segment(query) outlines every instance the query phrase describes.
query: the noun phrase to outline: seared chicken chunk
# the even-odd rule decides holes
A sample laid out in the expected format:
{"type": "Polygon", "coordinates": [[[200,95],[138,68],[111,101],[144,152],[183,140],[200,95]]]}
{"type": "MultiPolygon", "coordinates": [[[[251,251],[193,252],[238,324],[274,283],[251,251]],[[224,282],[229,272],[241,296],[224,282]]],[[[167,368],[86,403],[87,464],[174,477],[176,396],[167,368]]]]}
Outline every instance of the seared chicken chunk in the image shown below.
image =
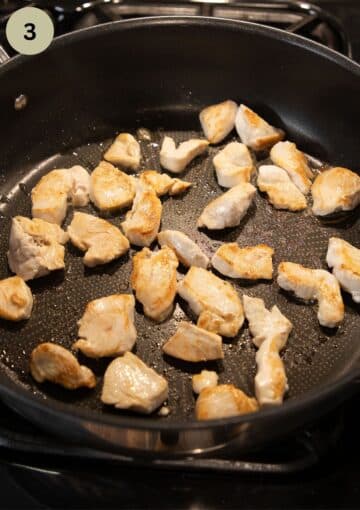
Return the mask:
{"type": "Polygon", "coordinates": [[[272,261],[274,250],[268,246],[263,244],[251,247],[240,248],[237,243],[228,243],[220,246],[211,259],[212,266],[224,275],[233,278],[241,278],[253,280],[260,279],[272,279],[273,270],[272,261]]]}
{"type": "Polygon", "coordinates": [[[111,163],[135,170],[139,167],[140,163],[141,155],[140,146],[136,139],[132,135],[128,133],[122,133],[118,135],[113,143],[105,153],[103,158],[111,163]]]}
{"type": "Polygon", "coordinates": [[[74,206],[84,206],[88,204],[89,200],[90,177],[87,171],[82,167],[78,165],[68,169],[64,169],[54,170],[43,176],[31,192],[32,208],[32,216],[48,222],[60,225],[66,216],[68,201],[70,200],[74,206]]]}
{"type": "Polygon", "coordinates": [[[166,230],[158,233],[158,241],[161,247],[167,246],[174,251],[179,261],[186,267],[194,266],[207,268],[209,264],[209,260],[196,243],[183,233],[179,231],[171,230],[166,230]]]}
{"type": "Polygon", "coordinates": [[[360,249],[353,246],[349,243],[339,238],[331,237],[329,242],[326,260],[329,267],[333,268],[333,273],[343,289],[351,294],[352,298],[356,303],[360,303],[360,249]]]}
{"type": "Polygon", "coordinates": [[[166,380],[142,361],[134,354],[128,352],[123,356],[117,358],[110,363],[104,375],[104,381],[101,398],[102,402],[106,404],[113,405],[117,408],[122,409],[129,409],[141,413],[149,414],[161,405],[168,397],[168,384],[166,380]]]}
{"type": "Polygon", "coordinates": [[[182,321],[179,325],[177,330],[173,336],[163,345],[163,350],[166,354],[176,358],[191,362],[200,362],[221,359],[224,357],[222,346],[222,340],[220,336],[205,330],[187,322],[182,321]]]}
{"type": "Polygon", "coordinates": [[[230,384],[224,384],[202,390],[196,402],[195,408],[196,418],[199,420],[204,420],[217,419],[240,415],[257,411],[258,409],[258,405],[256,399],[248,397],[243,391],[230,384]]]}
{"type": "Polygon", "coordinates": [[[292,181],[286,171],[274,165],[263,165],[259,167],[257,182],[259,189],[267,194],[270,202],[276,209],[285,209],[293,211],[298,211],[306,209],[307,205],[306,199],[303,194],[292,181]]]}
{"type": "Polygon", "coordinates": [[[60,385],[68,389],[76,389],[82,387],[93,388],[96,384],[96,380],[92,371],[88,368],[80,364],[72,353],[63,347],[50,342],[46,342],[38,345],[31,353],[30,362],[30,370],[33,377],[36,381],[40,383],[46,380],[60,385]]]}
{"type": "Polygon", "coordinates": [[[127,212],[125,221],[121,223],[123,229],[126,236],[132,244],[139,246],[149,246],[153,242],[157,235],[160,227],[162,210],[162,205],[160,200],[153,189],[139,182],[136,188],[136,194],[131,211],[127,212]]]}
{"type": "Polygon", "coordinates": [[[110,223],[98,217],[80,212],[75,212],[73,219],[67,230],[71,241],[75,246],[81,250],[86,252],[83,260],[85,265],[89,267],[93,267],[98,265],[107,263],[119,257],[128,251],[129,247],[129,243],[126,237],[121,233],[119,229],[114,226],[110,223]]]}
{"type": "Polygon", "coordinates": [[[130,176],[116,168],[108,162],[101,161],[91,174],[90,179],[90,199],[99,210],[106,211],[113,211],[131,205],[135,195],[135,181],[134,177],[130,176]]]}
{"type": "Polygon", "coordinates": [[[244,295],[243,300],[245,315],[249,322],[249,329],[254,337],[253,342],[259,349],[256,355],[257,369],[257,373],[255,379],[255,391],[257,399],[260,405],[271,404],[282,404],[283,397],[288,388],[285,368],[279,354],[281,350],[285,345],[292,328],[292,324],[280,311],[275,305],[271,310],[267,310],[262,299],[248,297],[244,295]]]}
{"type": "Polygon", "coordinates": [[[337,327],[344,318],[344,306],[338,282],[334,275],[324,270],[306,268],[299,264],[288,262],[283,262],[279,265],[278,274],[278,285],[285,290],[294,292],[296,296],[307,301],[312,300],[317,300],[319,307],[317,316],[319,321],[322,326],[331,327],[337,327]]]}
{"type": "Polygon", "coordinates": [[[218,383],[218,376],[216,372],[206,370],[202,370],[200,374],[196,374],[192,376],[192,386],[194,393],[199,394],[205,389],[210,388],[214,388],[218,383]]]}
{"type": "Polygon", "coordinates": [[[206,227],[209,229],[222,229],[239,225],[242,219],[245,215],[253,199],[257,189],[249,183],[242,183],[232,188],[209,203],[204,209],[198,220],[197,225],[199,227],[206,227]]]}
{"type": "Polygon", "coordinates": [[[131,284],[136,294],[136,298],[143,304],[145,314],[156,321],[160,322],[167,318],[172,311],[175,297],[177,284],[176,279],[176,270],[178,266],[178,261],[174,252],[169,247],[165,247],[156,252],[151,252],[147,247],[135,254],[133,258],[133,268],[131,276],[131,284]]]}
{"type": "Polygon", "coordinates": [[[0,318],[13,321],[18,321],[28,319],[31,315],[33,304],[33,297],[30,289],[26,284],[23,279],[17,276],[15,276],[0,280],[0,318]]]}
{"type": "Polygon", "coordinates": [[[241,104],[237,112],[235,122],[236,130],[242,142],[256,151],[265,149],[273,145],[284,138],[284,133],[283,131],[272,126],[263,119],[252,110],[245,105],[241,104]]]}
{"type": "Polygon", "coordinates": [[[208,141],[199,139],[193,139],[180,143],[177,149],[174,141],[171,137],[165,136],[162,145],[160,153],[160,162],[162,167],[174,173],[181,173],[193,159],[207,150],[209,143],[208,141]]]}
{"type": "Polygon", "coordinates": [[[303,194],[307,194],[311,188],[312,180],[315,176],[309,166],[305,156],[302,152],[298,150],[295,144],[288,141],[283,142],[279,142],[271,149],[270,156],[274,164],[284,169],[288,174],[293,182],[303,194]]]}
{"type": "Polygon", "coordinates": [[[202,268],[191,267],[184,278],[178,285],[178,292],[181,297],[187,301],[195,314],[199,316],[198,323],[199,327],[227,337],[232,337],[236,335],[243,323],[244,319],[242,304],[240,299],[236,291],[231,284],[222,280],[210,272],[202,268]]]}
{"type": "Polygon", "coordinates": [[[214,157],[213,162],[216,172],[217,178],[219,185],[228,188],[233,187],[244,182],[249,182],[252,174],[255,169],[250,153],[246,145],[236,142],[231,142],[214,157]]]}
{"type": "Polygon", "coordinates": [[[12,219],[12,223],[9,242],[8,261],[11,270],[26,281],[27,280],[43,276],[54,270],[65,268],[64,259],[65,250],[63,245],[68,241],[68,234],[62,230],[59,226],[53,223],[49,223],[40,219],[31,219],[21,216],[17,216],[12,219]]]}
{"type": "Polygon", "coordinates": [[[339,167],[335,167],[323,172],[318,175],[313,184],[311,189],[313,201],[313,205],[312,209],[314,214],[318,216],[323,216],[340,211],[348,211],[354,209],[360,202],[360,176],[348,169],[339,167]]]}
{"type": "Polygon", "coordinates": [[[232,130],[234,128],[236,115],[238,106],[233,100],[228,100],[205,108],[200,113],[199,117],[202,128],[206,137],[211,144],[216,144],[222,141],[232,130]]]}
{"type": "Polygon", "coordinates": [[[172,196],[185,192],[188,188],[192,186],[192,183],[176,178],[172,178],[168,175],[164,173],[160,173],[154,170],[146,170],[139,175],[139,179],[143,182],[148,186],[152,187],[155,192],[159,197],[164,195],[168,193],[171,197],[172,196]]]}
{"type": "Polygon", "coordinates": [[[135,300],[132,295],[122,294],[117,294],[94,300],[87,304],[84,315],[78,322],[79,330],[78,335],[80,339],[74,343],[73,348],[81,350],[85,355],[93,358],[111,356],[117,356],[127,351],[131,350],[135,343],[137,334],[134,324],[134,316],[135,300]]]}

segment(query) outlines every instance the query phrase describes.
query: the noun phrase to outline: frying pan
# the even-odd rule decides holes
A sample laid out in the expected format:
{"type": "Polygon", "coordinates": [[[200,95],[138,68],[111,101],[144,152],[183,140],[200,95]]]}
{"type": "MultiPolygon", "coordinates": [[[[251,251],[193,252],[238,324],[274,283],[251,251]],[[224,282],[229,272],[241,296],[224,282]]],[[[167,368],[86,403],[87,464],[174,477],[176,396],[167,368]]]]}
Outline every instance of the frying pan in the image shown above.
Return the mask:
{"type": "MultiPolygon", "coordinates": [[[[6,260],[10,220],[15,214],[31,215],[29,192],[41,175],[56,167],[66,167],[79,163],[92,171],[116,132],[146,127],[152,133],[151,141],[142,140],[143,168],[159,169],[159,145],[165,133],[179,141],[201,135],[197,114],[203,106],[229,98],[248,104],[273,124],[284,129],[290,139],[319,160],[355,169],[359,167],[360,67],[349,59],[297,36],[251,24],[216,19],[178,17],[145,19],[111,23],[59,37],[46,52],[32,58],[17,56],[0,67],[1,200],[0,277],[9,275],[6,260]],[[28,101],[15,100],[23,93],[28,101]]],[[[280,291],[276,282],[251,284],[240,280],[232,281],[240,293],[263,297],[268,307],[276,303],[295,326],[283,355],[291,390],[284,405],[254,414],[206,422],[194,422],[191,375],[205,367],[218,370],[221,382],[232,382],[249,394],[254,393],[255,351],[246,325],[235,339],[224,340],[225,361],[195,366],[162,356],[161,346],[182,319],[192,316],[185,303],[178,299],[173,317],[157,326],[136,309],[138,337],[135,353],[169,379],[169,417],[143,417],[105,407],[100,403],[101,379],[109,360],[90,360],[79,355],[79,360],[94,369],[99,381],[95,391],[68,392],[50,384],[38,385],[29,377],[28,358],[33,347],[43,341],[53,341],[69,348],[77,336],[77,322],[89,300],[118,292],[130,292],[131,255],[97,269],[84,269],[80,253],[68,245],[65,271],[29,282],[36,299],[31,320],[18,324],[0,323],[0,396],[11,408],[43,428],[75,442],[99,448],[148,455],[206,454],[214,449],[225,453],[258,447],[329,410],[356,390],[360,372],[359,309],[345,293],[346,319],[336,331],[319,327],[315,308],[296,301],[280,291]]],[[[184,197],[165,198],[162,227],[186,231],[210,256],[222,242],[237,241],[242,245],[266,243],[275,248],[274,267],[282,260],[296,261],[310,267],[324,267],[328,237],[335,234],[359,246],[359,211],[348,215],[339,223],[325,223],[308,213],[276,212],[260,194],[239,227],[215,233],[196,230],[196,219],[206,203],[222,192],[215,180],[211,159],[220,147],[235,137],[232,133],[222,145],[210,149],[209,156],[196,159],[183,176],[195,184],[184,197]]],[[[123,213],[108,218],[118,226],[123,213]]],[[[71,210],[64,226],[72,220],[71,210]]]]}

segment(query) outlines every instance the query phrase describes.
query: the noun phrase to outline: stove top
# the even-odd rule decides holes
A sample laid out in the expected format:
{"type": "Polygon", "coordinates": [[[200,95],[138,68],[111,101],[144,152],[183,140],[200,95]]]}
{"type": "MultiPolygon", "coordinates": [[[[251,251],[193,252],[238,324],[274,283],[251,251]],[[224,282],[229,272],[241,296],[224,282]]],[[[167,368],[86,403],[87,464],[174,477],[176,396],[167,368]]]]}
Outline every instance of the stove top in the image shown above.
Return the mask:
{"type": "MultiPolygon", "coordinates": [[[[0,469],[2,508],[146,508],[212,509],[245,508],[268,509],[272,508],[303,509],[323,508],[354,509],[360,508],[360,468],[358,463],[360,416],[356,411],[360,403],[360,396],[356,396],[332,413],[276,443],[242,458],[211,458],[153,462],[71,446],[40,431],[0,404],[0,469]]],[[[246,20],[278,27],[308,37],[360,61],[360,3],[356,0],[318,0],[315,5],[302,2],[252,2],[153,0],[53,0],[34,1],[0,0],[0,42],[4,43],[3,28],[9,15],[14,9],[27,5],[36,5],[48,10],[53,18],[57,35],[76,29],[113,20],[152,15],[204,15],[246,20]]]]}

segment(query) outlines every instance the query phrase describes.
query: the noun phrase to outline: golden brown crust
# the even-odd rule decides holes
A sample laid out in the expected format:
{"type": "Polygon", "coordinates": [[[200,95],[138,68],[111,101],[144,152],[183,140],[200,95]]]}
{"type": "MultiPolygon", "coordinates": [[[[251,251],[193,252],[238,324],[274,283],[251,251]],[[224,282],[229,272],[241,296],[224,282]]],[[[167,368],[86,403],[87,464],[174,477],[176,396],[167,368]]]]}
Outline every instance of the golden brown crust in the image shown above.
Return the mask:
{"type": "Polygon", "coordinates": [[[195,411],[197,420],[219,419],[219,418],[245,414],[257,411],[259,407],[256,399],[248,397],[245,393],[231,384],[224,384],[202,390],[196,402],[195,411]],[[226,410],[221,409],[221,405],[219,403],[222,399],[226,399],[226,410]],[[214,405],[216,400],[216,405],[214,405]]]}

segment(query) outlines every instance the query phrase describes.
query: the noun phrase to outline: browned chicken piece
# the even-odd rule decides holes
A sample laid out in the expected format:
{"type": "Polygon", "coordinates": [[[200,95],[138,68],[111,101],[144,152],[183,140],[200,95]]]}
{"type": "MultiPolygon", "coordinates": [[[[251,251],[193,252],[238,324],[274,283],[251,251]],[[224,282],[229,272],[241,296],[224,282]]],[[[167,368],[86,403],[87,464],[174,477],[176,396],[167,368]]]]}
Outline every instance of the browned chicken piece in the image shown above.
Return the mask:
{"type": "Polygon", "coordinates": [[[218,383],[218,374],[214,371],[202,370],[201,373],[192,376],[192,388],[194,393],[199,394],[206,388],[214,388],[218,383]]]}
{"type": "Polygon", "coordinates": [[[137,183],[136,194],[131,211],[126,214],[126,219],[121,224],[124,232],[130,243],[139,246],[150,246],[155,239],[158,233],[160,227],[162,210],[162,205],[160,200],[153,189],[140,182],[137,183]]]}
{"type": "Polygon", "coordinates": [[[290,178],[287,172],[278,166],[272,165],[261,165],[258,170],[257,186],[261,191],[266,193],[271,204],[277,209],[283,209],[293,211],[300,211],[306,209],[307,203],[305,196],[303,194],[290,178]]]}
{"type": "Polygon", "coordinates": [[[183,193],[192,186],[192,183],[176,178],[172,178],[165,173],[161,173],[154,170],[146,170],[139,175],[139,180],[154,190],[158,197],[168,194],[172,196],[183,193]]]}
{"type": "Polygon", "coordinates": [[[145,314],[154,320],[160,322],[167,318],[172,311],[175,297],[177,284],[176,279],[176,270],[178,266],[178,261],[174,251],[167,247],[165,247],[156,252],[151,252],[147,247],[135,254],[133,258],[133,268],[131,276],[131,284],[136,294],[136,298],[143,304],[145,314]]]}
{"type": "Polygon", "coordinates": [[[175,142],[171,137],[165,136],[161,146],[160,159],[161,166],[171,172],[176,173],[181,173],[193,159],[207,150],[209,143],[208,141],[199,139],[193,139],[180,143],[177,148],[175,142]]]}
{"type": "Polygon", "coordinates": [[[222,141],[232,130],[234,128],[236,115],[238,106],[233,100],[227,100],[226,101],[206,107],[200,113],[199,117],[202,128],[206,137],[211,144],[216,144],[222,141]]]}
{"type": "Polygon", "coordinates": [[[343,289],[351,294],[352,298],[356,303],[360,303],[360,249],[354,246],[342,239],[334,237],[329,238],[328,249],[326,259],[328,265],[333,269],[333,273],[343,289]]]}
{"type": "Polygon", "coordinates": [[[31,315],[33,304],[33,298],[31,290],[26,284],[23,279],[17,276],[15,276],[0,280],[0,318],[13,321],[18,321],[28,319],[31,315]]]}
{"type": "Polygon", "coordinates": [[[120,231],[120,230],[107,221],[89,214],[75,211],[73,219],[67,230],[71,241],[75,246],[81,250],[86,252],[83,260],[85,265],[89,267],[94,267],[98,265],[107,263],[119,257],[128,251],[130,246],[128,240],[120,231]]]}
{"type": "Polygon", "coordinates": [[[105,153],[103,158],[111,163],[135,170],[140,166],[141,153],[140,146],[136,139],[129,133],[120,133],[116,138],[113,143],[105,153]]]}
{"type": "Polygon", "coordinates": [[[60,385],[68,389],[76,389],[81,387],[94,388],[96,384],[96,380],[92,371],[87,367],[80,364],[72,353],[63,347],[54,343],[46,342],[40,344],[32,351],[30,359],[30,370],[33,377],[36,381],[40,383],[46,380],[60,385]]]}
{"type": "Polygon", "coordinates": [[[241,104],[236,114],[235,125],[237,132],[242,142],[246,145],[257,151],[258,150],[262,150],[270,147],[284,138],[285,135],[283,131],[272,126],[268,123],[252,110],[245,105],[241,104]]]}
{"type": "Polygon", "coordinates": [[[219,247],[211,259],[212,266],[218,271],[226,276],[233,278],[240,278],[253,280],[260,279],[272,279],[273,269],[272,258],[274,251],[271,247],[262,244],[256,246],[240,248],[237,243],[226,243],[219,247]]]}
{"type": "Polygon", "coordinates": [[[253,412],[258,411],[258,404],[256,399],[248,397],[245,393],[231,384],[224,384],[202,390],[196,402],[195,411],[197,420],[206,420],[217,419],[240,415],[253,412]]]}
{"type": "Polygon", "coordinates": [[[180,322],[177,330],[173,336],[163,345],[163,350],[166,354],[176,358],[191,362],[197,362],[215,360],[224,358],[224,354],[222,348],[222,340],[220,336],[205,330],[187,322],[180,322]]]}
{"type": "Polygon", "coordinates": [[[200,267],[207,268],[209,264],[209,259],[202,251],[198,245],[186,235],[180,231],[170,230],[166,230],[158,233],[158,241],[161,247],[167,246],[173,250],[181,263],[187,267],[195,266],[200,267]]]}
{"type": "Polygon", "coordinates": [[[99,210],[106,211],[114,211],[131,205],[135,195],[135,178],[119,170],[109,163],[102,160],[90,175],[90,199],[99,210]]]}
{"type": "Polygon", "coordinates": [[[293,182],[302,193],[306,195],[309,192],[314,174],[310,168],[304,153],[297,149],[296,145],[288,141],[283,142],[279,142],[271,149],[270,156],[274,164],[286,171],[293,182]]]}

